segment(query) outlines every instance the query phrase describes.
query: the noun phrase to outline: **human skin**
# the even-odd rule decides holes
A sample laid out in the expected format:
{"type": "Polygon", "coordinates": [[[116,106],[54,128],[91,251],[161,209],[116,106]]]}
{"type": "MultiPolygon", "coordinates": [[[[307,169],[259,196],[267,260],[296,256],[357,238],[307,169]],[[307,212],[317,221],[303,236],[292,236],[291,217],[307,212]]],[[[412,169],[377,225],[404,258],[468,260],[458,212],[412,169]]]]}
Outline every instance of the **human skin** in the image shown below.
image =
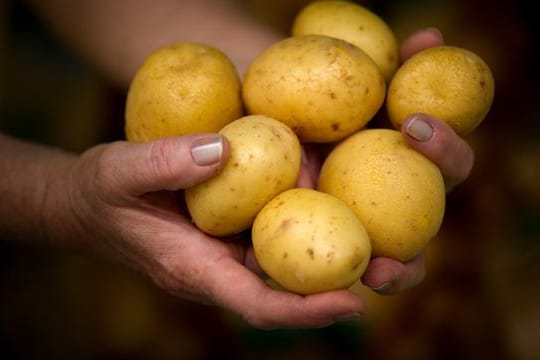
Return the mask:
{"type": "MultiPolygon", "coordinates": [[[[120,141],[95,146],[79,155],[24,142],[0,134],[0,191],[0,232],[15,241],[32,241],[118,262],[150,278],[156,285],[181,298],[223,307],[237,314],[253,326],[265,329],[289,327],[320,327],[364,313],[366,309],[362,297],[348,290],[340,290],[305,296],[272,289],[266,285],[248,241],[226,241],[208,236],[197,229],[180,209],[179,194],[184,189],[212,177],[228,159],[228,142],[217,134],[197,134],[137,144],[120,141]]],[[[143,0],[129,2],[130,14],[121,13],[123,1],[110,2],[102,0],[70,2],[64,0],[36,1],[37,10],[50,22],[57,33],[118,84],[126,86],[138,65],[149,51],[167,41],[189,39],[201,41],[223,48],[241,68],[262,49],[280,36],[251,20],[233,1],[164,1],[159,7],[154,0],[148,8],[143,0]],[[228,29],[246,41],[241,47],[228,41],[233,37],[214,35],[228,29]],[[192,27],[212,21],[217,25],[213,31],[191,31],[192,27]],[[202,23],[199,12],[205,5],[223,10],[206,13],[202,23]],[[74,10],[80,15],[76,20],[69,16],[74,10]],[[232,17],[235,26],[226,26],[232,17]]],[[[471,148],[441,121],[427,115],[407,119],[402,130],[408,143],[439,165],[450,187],[464,180],[472,167],[473,157],[471,148]]],[[[425,277],[424,260],[422,255],[405,264],[386,258],[373,258],[362,279],[364,284],[384,294],[393,294],[418,284],[425,277]]],[[[443,43],[437,30],[428,29],[412,35],[403,45],[404,58],[421,49],[443,43]]],[[[314,152],[306,150],[299,186],[313,187],[319,166],[314,152]]]]}

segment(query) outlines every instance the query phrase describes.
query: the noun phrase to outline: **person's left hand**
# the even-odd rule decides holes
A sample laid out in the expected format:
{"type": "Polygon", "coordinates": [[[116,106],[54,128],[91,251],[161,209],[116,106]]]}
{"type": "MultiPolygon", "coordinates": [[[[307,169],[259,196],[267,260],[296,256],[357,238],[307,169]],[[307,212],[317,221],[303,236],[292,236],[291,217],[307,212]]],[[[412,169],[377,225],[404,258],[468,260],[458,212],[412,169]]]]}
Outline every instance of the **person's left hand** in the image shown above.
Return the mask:
{"type": "MultiPolygon", "coordinates": [[[[410,146],[423,154],[439,166],[445,180],[446,187],[448,191],[467,178],[473,166],[474,156],[472,149],[462,138],[458,136],[448,124],[428,114],[410,114],[402,126],[401,131],[406,141],[410,146]]],[[[362,283],[381,294],[394,294],[410,288],[420,283],[425,278],[425,269],[424,252],[405,264],[386,257],[372,258],[362,278],[362,283]]],[[[417,52],[427,48],[444,44],[441,33],[437,29],[429,28],[414,33],[401,45],[401,57],[403,62],[417,52]]],[[[304,146],[304,163],[299,181],[299,187],[315,187],[321,163],[320,152],[313,144],[304,146]]]]}
{"type": "Polygon", "coordinates": [[[207,180],[217,174],[228,159],[230,153],[227,139],[217,134],[206,133],[161,139],[139,144],[122,141],[98,145],[63,164],[61,171],[54,171],[49,176],[46,199],[43,206],[43,230],[48,240],[87,254],[92,253],[101,258],[107,258],[123,264],[145,275],[161,288],[178,297],[201,303],[218,305],[237,314],[250,324],[259,328],[309,328],[327,326],[341,319],[364,313],[364,304],[359,295],[347,290],[338,290],[303,296],[286,291],[274,290],[265,283],[249,240],[240,235],[233,239],[216,238],[202,232],[192,223],[183,203],[182,190],[207,180]]]}

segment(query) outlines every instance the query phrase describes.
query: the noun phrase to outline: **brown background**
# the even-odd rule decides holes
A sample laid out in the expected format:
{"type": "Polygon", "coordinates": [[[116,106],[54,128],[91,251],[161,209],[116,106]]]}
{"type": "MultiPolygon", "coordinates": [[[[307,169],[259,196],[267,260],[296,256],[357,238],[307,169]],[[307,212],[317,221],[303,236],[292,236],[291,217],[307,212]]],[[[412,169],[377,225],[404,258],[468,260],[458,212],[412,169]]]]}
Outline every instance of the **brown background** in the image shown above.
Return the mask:
{"type": "MultiPolygon", "coordinates": [[[[365,3],[385,19],[395,31],[400,40],[421,27],[435,26],[442,30],[448,44],[465,47],[479,54],[493,70],[496,82],[496,95],[492,110],[484,122],[467,140],[475,150],[476,162],[471,177],[448,195],[447,213],[440,233],[428,249],[428,276],[421,285],[399,296],[381,297],[358,287],[366,297],[369,313],[357,321],[338,324],[321,330],[287,330],[266,332],[252,329],[228,312],[179,300],[160,291],[145,279],[122,268],[49,248],[0,242],[0,357],[12,359],[248,359],[296,359],[304,355],[314,359],[398,358],[403,359],[463,358],[532,359],[540,357],[540,208],[539,73],[535,65],[540,63],[538,33],[531,30],[539,23],[529,2],[455,1],[373,1],[365,3]]],[[[122,138],[124,90],[113,88],[96,72],[48,34],[47,30],[20,1],[0,1],[0,130],[23,138],[79,152],[96,143],[122,138]]],[[[256,14],[264,14],[265,20],[286,31],[294,14],[306,1],[265,1],[249,0],[248,4],[256,14]]]]}

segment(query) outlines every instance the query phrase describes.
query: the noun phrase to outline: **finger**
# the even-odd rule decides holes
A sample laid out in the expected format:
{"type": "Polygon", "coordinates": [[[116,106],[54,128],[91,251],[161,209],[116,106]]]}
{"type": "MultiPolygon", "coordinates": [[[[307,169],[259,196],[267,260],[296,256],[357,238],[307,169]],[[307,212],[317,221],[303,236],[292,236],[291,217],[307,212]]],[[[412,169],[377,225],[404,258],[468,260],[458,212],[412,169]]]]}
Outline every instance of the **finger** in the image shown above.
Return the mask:
{"type": "Polygon", "coordinates": [[[371,288],[378,293],[385,295],[394,294],[416,286],[425,278],[425,264],[423,253],[406,263],[404,263],[385,257],[378,257],[371,260],[362,278],[363,284],[371,288]]]}
{"type": "Polygon", "coordinates": [[[465,140],[458,136],[448,124],[432,116],[421,113],[417,113],[409,115],[402,125],[401,130],[408,144],[423,154],[439,166],[445,180],[447,190],[464,181],[469,175],[472,169],[474,162],[474,154],[472,149],[465,140]]]}
{"type": "Polygon", "coordinates": [[[315,188],[317,184],[318,175],[320,171],[321,166],[318,152],[314,146],[310,144],[304,144],[302,147],[302,161],[300,169],[299,176],[297,182],[297,187],[304,188],[315,188]]]}
{"type": "Polygon", "coordinates": [[[270,289],[259,277],[231,258],[224,258],[216,267],[216,271],[212,271],[212,296],[217,303],[238,313],[252,326],[263,329],[286,328],[317,328],[327,326],[337,321],[354,318],[364,312],[364,303],[358,295],[348,290],[339,290],[306,296],[297,295],[290,292],[270,289]]]}
{"type": "Polygon", "coordinates": [[[418,52],[425,49],[436,46],[443,45],[444,41],[443,37],[441,33],[438,29],[434,28],[428,28],[426,29],[420,30],[410,35],[408,39],[404,41],[401,47],[401,55],[402,61],[405,61],[413,55],[418,52]]]}
{"type": "Polygon", "coordinates": [[[245,253],[244,264],[248,269],[262,278],[268,278],[268,277],[264,271],[260,266],[255,255],[252,244],[251,246],[250,244],[247,248],[245,253]]]}
{"type": "Polygon", "coordinates": [[[299,188],[315,188],[315,183],[312,178],[307,167],[306,167],[304,163],[302,163],[300,167],[299,174],[296,186],[299,188]]]}
{"type": "Polygon", "coordinates": [[[206,180],[216,174],[225,163],[229,153],[229,148],[227,140],[219,134],[206,133],[202,134],[165,138],[141,144],[135,144],[120,142],[109,145],[100,158],[101,173],[110,174],[116,182],[121,182],[123,188],[129,192],[137,195],[160,190],[177,190],[187,188],[206,180]]]}

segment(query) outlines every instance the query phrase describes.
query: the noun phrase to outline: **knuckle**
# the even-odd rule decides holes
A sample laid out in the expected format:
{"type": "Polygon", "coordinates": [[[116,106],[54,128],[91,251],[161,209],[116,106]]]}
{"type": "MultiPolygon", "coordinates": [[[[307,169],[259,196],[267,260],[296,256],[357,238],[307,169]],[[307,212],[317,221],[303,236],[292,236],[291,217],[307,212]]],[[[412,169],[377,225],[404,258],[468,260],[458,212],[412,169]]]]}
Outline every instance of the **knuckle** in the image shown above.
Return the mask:
{"type": "Polygon", "coordinates": [[[474,155],[472,149],[465,140],[449,129],[441,128],[435,140],[431,143],[430,156],[431,160],[435,162],[440,168],[444,176],[446,181],[454,185],[464,181],[469,175],[472,169],[474,162],[474,155]]]}
{"type": "Polygon", "coordinates": [[[116,160],[118,151],[122,151],[123,144],[119,142],[115,142],[105,145],[101,145],[95,148],[95,152],[91,155],[95,156],[94,161],[93,173],[94,181],[98,184],[107,184],[111,180],[117,177],[118,169],[118,165],[116,160]]]}
{"type": "Polygon", "coordinates": [[[150,176],[165,179],[172,179],[175,175],[175,167],[173,161],[172,162],[173,157],[169,155],[178,149],[176,143],[172,138],[166,138],[151,143],[148,152],[148,160],[150,176]]]}

